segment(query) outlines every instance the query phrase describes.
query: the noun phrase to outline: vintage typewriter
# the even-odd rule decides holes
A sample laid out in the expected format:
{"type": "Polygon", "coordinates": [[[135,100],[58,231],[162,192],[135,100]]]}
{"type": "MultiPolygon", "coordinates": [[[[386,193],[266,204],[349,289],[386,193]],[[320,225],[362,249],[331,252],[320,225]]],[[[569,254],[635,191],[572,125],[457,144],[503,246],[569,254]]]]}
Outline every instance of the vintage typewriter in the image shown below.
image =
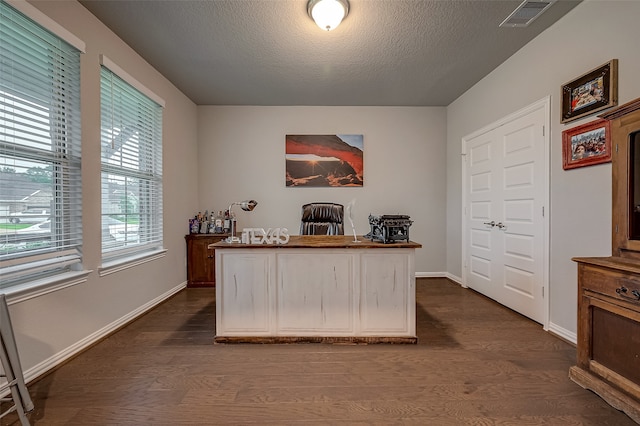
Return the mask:
{"type": "Polygon", "coordinates": [[[370,214],[368,218],[371,230],[365,237],[374,241],[378,241],[385,244],[389,243],[393,243],[397,241],[409,241],[409,228],[413,222],[408,215],[381,215],[375,216],[370,214]]]}

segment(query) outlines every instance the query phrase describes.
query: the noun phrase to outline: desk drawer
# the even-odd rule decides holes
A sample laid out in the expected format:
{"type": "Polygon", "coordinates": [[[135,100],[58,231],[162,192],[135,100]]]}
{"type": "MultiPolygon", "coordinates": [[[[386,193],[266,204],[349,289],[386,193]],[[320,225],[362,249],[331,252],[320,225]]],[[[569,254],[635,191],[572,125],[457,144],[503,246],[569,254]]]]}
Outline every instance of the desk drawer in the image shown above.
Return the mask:
{"type": "Polygon", "coordinates": [[[640,307],[640,277],[636,275],[608,269],[595,267],[590,265],[583,265],[581,284],[583,289],[588,290],[621,300],[629,302],[636,302],[640,307]]]}

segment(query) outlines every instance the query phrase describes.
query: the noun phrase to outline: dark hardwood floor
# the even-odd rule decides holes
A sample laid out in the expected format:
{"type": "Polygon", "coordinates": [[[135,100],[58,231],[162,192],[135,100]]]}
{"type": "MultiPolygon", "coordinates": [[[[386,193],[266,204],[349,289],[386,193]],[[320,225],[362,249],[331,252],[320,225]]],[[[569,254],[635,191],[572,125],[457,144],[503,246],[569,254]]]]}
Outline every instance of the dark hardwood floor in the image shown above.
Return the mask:
{"type": "MultiPolygon", "coordinates": [[[[575,362],[575,347],[542,330],[541,326],[472,291],[444,279],[419,279],[417,286],[417,325],[419,341],[418,345],[359,345],[291,344],[287,345],[213,344],[215,316],[214,289],[187,289],[28,387],[36,408],[29,416],[32,425],[336,425],[609,425],[614,426],[635,425],[632,420],[568,379],[568,369],[575,362]]],[[[19,425],[16,415],[12,414],[0,420],[0,425],[19,425]]]]}

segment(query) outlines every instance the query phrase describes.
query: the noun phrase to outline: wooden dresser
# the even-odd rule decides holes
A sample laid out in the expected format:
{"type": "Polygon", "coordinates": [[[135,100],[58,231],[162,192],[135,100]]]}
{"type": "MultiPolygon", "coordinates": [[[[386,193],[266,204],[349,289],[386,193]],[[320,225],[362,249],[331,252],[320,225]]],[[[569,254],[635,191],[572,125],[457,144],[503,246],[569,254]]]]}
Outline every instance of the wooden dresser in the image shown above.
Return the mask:
{"type": "Polygon", "coordinates": [[[570,369],[570,378],[583,387],[592,390],[617,409],[622,410],[635,421],[640,423],[640,222],[637,217],[640,212],[640,98],[600,116],[610,121],[612,142],[612,199],[612,257],[573,258],[578,264],[578,323],[577,364],[570,369]]]}

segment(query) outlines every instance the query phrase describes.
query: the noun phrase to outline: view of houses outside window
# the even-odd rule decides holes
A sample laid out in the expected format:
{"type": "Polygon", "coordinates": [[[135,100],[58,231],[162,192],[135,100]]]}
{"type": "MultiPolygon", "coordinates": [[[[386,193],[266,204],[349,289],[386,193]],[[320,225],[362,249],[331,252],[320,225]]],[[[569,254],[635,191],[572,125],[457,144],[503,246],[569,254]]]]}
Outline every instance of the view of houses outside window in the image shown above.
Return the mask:
{"type": "Polygon", "coordinates": [[[52,209],[54,205],[53,192],[53,166],[44,162],[33,161],[2,155],[0,159],[0,221],[1,234],[0,254],[5,254],[33,251],[47,247],[51,247],[51,227],[35,227],[44,223],[50,224],[52,209]]]}

